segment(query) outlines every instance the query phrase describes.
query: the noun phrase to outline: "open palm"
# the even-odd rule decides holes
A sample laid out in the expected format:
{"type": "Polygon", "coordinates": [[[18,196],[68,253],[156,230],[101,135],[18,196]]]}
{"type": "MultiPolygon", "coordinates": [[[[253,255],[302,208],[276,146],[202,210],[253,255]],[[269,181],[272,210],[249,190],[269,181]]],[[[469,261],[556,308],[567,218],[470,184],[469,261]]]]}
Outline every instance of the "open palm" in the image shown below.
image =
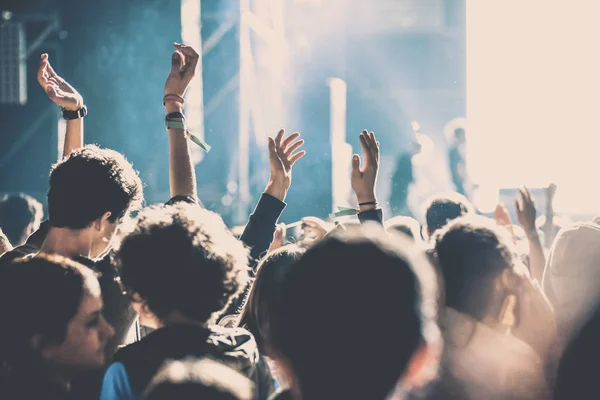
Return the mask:
{"type": "Polygon", "coordinates": [[[50,64],[47,54],[42,54],[37,74],[38,82],[45,91],[50,99],[58,105],[68,110],[77,110],[83,106],[83,98],[75,89],[55,72],[50,64]]]}

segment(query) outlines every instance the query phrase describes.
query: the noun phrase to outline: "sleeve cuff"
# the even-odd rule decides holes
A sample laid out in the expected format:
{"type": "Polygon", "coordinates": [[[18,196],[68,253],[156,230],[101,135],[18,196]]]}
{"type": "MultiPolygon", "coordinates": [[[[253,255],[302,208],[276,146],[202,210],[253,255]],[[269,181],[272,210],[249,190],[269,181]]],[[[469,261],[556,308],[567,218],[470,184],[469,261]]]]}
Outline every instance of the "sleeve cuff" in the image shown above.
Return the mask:
{"type": "Polygon", "coordinates": [[[383,213],[382,209],[372,209],[374,210],[369,210],[361,212],[357,215],[361,223],[365,223],[367,221],[374,221],[382,224],[383,222],[383,213]]]}
{"type": "Polygon", "coordinates": [[[276,224],[278,219],[286,207],[286,203],[279,200],[269,194],[263,193],[260,198],[256,207],[253,213],[254,216],[264,221],[272,223],[274,225],[276,224]]]}

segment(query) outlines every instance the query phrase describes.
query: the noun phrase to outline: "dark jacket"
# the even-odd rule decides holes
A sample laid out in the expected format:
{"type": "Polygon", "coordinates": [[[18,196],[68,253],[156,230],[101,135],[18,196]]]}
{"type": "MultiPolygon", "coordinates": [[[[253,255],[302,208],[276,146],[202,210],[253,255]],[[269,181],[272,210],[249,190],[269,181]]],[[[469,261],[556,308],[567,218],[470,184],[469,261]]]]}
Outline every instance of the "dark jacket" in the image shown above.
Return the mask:
{"type": "Polygon", "coordinates": [[[139,398],[162,365],[168,360],[180,360],[189,357],[208,357],[227,364],[252,380],[256,384],[258,399],[266,399],[274,390],[271,376],[268,367],[260,357],[254,339],[250,333],[240,328],[225,328],[214,326],[207,328],[189,325],[167,326],[156,330],[140,341],[120,349],[115,355],[113,364],[108,369],[104,380],[101,399],[128,399],[139,398]]]}

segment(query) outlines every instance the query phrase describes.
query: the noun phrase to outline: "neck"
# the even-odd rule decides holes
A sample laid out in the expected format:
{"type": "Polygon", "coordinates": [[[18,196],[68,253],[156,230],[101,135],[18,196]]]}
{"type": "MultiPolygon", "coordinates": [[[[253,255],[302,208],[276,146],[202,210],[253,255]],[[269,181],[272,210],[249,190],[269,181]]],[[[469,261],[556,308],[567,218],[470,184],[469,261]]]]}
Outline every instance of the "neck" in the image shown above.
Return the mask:
{"type": "Polygon", "coordinates": [[[87,230],[75,230],[67,228],[63,228],[51,227],[49,230],[40,252],[47,253],[58,254],[69,258],[73,258],[79,256],[89,256],[89,252],[91,247],[91,239],[87,233],[87,230]]]}

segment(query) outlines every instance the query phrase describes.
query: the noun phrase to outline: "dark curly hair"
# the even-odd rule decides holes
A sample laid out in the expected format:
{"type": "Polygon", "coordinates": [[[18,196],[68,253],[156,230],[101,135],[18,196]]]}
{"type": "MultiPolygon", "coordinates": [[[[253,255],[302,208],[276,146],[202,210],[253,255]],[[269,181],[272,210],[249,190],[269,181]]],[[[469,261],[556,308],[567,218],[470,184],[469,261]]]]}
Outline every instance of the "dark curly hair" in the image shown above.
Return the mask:
{"type": "Polygon", "coordinates": [[[137,173],[123,155],[113,150],[102,149],[94,145],[88,145],[73,152],[65,159],[53,166],[50,175],[50,186],[48,194],[49,219],[51,226],[75,229],[82,229],[87,227],[106,212],[111,212],[110,221],[115,222],[133,210],[139,208],[143,199],[142,184],[137,173]]]}
{"type": "Polygon", "coordinates": [[[448,192],[435,195],[427,200],[424,204],[427,228],[427,232],[431,236],[438,230],[443,228],[448,222],[460,217],[474,212],[473,206],[466,197],[456,192],[448,192]]]}
{"type": "Polygon", "coordinates": [[[437,263],[444,277],[446,301],[447,305],[476,319],[481,320],[488,311],[494,290],[495,279],[506,269],[516,270],[515,252],[508,233],[500,227],[491,219],[479,216],[469,216],[457,219],[448,224],[445,228],[437,233],[434,238],[437,263]]]}
{"type": "Polygon", "coordinates": [[[141,211],[135,221],[135,225],[130,229],[125,228],[120,244],[115,254],[115,260],[120,269],[123,284],[130,293],[138,293],[153,313],[160,319],[167,317],[171,312],[176,311],[196,321],[207,322],[213,314],[225,308],[233,296],[241,291],[249,279],[248,268],[249,253],[240,241],[234,238],[218,215],[195,205],[184,203],[176,203],[175,205],[150,207],[141,211]]]}
{"type": "Polygon", "coordinates": [[[57,255],[39,255],[32,258],[17,260],[3,267],[0,273],[0,318],[2,325],[0,332],[0,358],[15,367],[32,367],[38,357],[31,347],[31,338],[39,333],[48,343],[61,344],[65,340],[69,323],[77,313],[85,290],[89,288],[100,293],[100,288],[95,273],[90,269],[78,263],[57,255]]]}

